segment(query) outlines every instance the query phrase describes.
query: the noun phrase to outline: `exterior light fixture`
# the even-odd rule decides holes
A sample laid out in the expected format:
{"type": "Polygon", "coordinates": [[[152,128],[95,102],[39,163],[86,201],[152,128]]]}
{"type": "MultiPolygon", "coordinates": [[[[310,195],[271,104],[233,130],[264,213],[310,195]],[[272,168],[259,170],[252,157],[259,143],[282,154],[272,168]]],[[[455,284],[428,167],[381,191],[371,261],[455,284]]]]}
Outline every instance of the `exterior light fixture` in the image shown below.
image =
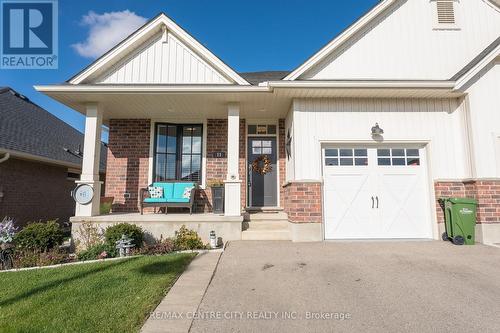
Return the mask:
{"type": "Polygon", "coordinates": [[[372,136],[382,136],[380,135],[384,134],[384,130],[381,128],[380,127],[378,123],[377,123],[371,128],[371,132],[372,136]]]}

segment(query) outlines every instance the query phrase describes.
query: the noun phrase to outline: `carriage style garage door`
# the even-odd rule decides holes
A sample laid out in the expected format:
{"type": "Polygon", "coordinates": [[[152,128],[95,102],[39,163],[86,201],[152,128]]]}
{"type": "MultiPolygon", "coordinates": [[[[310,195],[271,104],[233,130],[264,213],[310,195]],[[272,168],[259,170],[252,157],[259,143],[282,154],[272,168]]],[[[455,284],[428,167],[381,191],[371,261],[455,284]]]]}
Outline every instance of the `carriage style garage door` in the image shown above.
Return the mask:
{"type": "Polygon", "coordinates": [[[364,239],[397,238],[432,238],[431,216],[429,196],[429,188],[425,157],[425,148],[419,147],[383,146],[362,147],[324,147],[323,152],[324,196],[325,239],[364,239]]]}

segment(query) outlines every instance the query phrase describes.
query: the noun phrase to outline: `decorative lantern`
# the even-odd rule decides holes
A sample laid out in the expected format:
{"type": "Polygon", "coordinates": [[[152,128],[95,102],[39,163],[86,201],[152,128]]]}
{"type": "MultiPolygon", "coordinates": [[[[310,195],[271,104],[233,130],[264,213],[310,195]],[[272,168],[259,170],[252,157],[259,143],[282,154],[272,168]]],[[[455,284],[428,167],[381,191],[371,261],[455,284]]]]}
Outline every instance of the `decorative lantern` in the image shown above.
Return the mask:
{"type": "Polygon", "coordinates": [[[128,237],[124,234],[122,234],[122,238],[117,241],[116,242],[116,247],[119,251],[119,256],[122,257],[129,256],[130,254],[130,249],[136,246],[132,243],[132,239],[128,237]]]}
{"type": "Polygon", "coordinates": [[[217,248],[217,238],[215,232],[216,231],[211,231],[210,234],[210,245],[212,249],[217,248]]]}

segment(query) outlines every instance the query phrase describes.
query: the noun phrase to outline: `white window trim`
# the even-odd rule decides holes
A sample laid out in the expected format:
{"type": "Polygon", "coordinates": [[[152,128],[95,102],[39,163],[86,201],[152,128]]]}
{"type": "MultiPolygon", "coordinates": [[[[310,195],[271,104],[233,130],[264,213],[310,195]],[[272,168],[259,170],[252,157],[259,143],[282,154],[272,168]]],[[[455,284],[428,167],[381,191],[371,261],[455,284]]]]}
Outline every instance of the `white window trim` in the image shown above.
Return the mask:
{"type": "Polygon", "coordinates": [[[453,2],[455,23],[453,24],[440,24],[438,20],[437,7],[437,2],[441,0],[430,0],[432,13],[433,17],[433,30],[439,31],[442,30],[461,30],[460,25],[461,19],[460,19],[459,0],[449,0],[447,1],[453,2]]]}
{"type": "Polygon", "coordinates": [[[155,131],[156,123],[170,123],[177,124],[175,123],[190,124],[202,124],[202,131],[203,135],[202,142],[202,175],[201,182],[199,185],[199,189],[206,189],[206,178],[207,156],[207,119],[192,119],[182,120],[175,118],[174,119],[168,118],[162,118],[160,119],[151,119],[149,156],[148,175],[148,184],[151,184],[153,181],[153,173],[154,153],[154,149],[155,131]]]}

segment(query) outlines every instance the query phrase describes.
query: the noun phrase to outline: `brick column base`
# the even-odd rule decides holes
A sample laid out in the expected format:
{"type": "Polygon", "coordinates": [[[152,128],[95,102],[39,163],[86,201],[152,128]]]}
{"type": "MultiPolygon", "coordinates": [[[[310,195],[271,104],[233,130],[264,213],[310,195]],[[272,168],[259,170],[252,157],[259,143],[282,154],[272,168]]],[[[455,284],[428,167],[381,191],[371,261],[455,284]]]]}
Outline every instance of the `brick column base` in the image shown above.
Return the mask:
{"type": "Polygon", "coordinates": [[[283,186],[284,200],[284,208],[290,222],[295,223],[322,223],[322,187],[320,182],[302,182],[289,182],[283,186]]]}

